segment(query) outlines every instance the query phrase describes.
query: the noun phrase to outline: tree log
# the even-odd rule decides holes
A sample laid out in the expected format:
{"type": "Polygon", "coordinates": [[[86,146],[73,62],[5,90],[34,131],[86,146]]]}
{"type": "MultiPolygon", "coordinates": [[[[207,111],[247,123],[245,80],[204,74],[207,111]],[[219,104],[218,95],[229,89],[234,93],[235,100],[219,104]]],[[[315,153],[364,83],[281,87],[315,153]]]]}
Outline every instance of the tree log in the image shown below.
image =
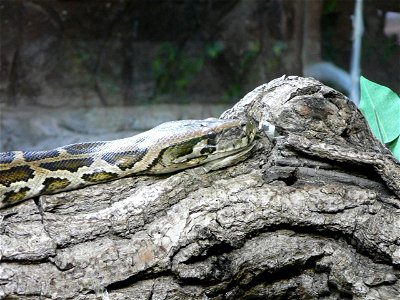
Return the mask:
{"type": "Polygon", "coordinates": [[[342,94],[310,78],[282,77],[257,88],[223,114],[221,118],[247,118],[259,125],[257,144],[251,157],[235,166],[207,173],[200,167],[165,176],[138,176],[27,201],[0,211],[0,298],[9,299],[400,299],[400,164],[381,143],[373,137],[363,117],[356,107],[342,94]]]}

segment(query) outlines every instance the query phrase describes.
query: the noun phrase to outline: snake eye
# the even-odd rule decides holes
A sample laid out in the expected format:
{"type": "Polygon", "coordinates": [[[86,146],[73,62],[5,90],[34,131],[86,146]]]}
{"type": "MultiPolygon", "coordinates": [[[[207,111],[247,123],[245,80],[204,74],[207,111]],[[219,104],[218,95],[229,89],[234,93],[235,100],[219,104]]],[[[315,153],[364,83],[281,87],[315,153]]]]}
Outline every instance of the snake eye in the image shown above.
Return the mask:
{"type": "Polygon", "coordinates": [[[215,146],[216,144],[216,140],[217,134],[213,131],[211,131],[207,133],[207,144],[210,145],[215,146]]]}
{"type": "Polygon", "coordinates": [[[213,131],[211,131],[207,133],[207,137],[210,139],[215,139],[216,137],[216,133],[213,131]]]}

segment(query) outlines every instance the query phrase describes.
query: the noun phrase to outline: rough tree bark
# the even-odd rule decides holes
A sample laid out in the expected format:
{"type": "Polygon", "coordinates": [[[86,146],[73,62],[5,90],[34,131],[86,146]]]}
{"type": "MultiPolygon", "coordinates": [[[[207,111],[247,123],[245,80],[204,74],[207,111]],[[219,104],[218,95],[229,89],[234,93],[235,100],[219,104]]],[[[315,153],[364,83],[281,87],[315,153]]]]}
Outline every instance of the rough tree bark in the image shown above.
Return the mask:
{"type": "Polygon", "coordinates": [[[314,80],[296,77],[282,77],[252,91],[221,117],[248,117],[265,129],[275,127],[275,138],[268,137],[261,129],[253,156],[236,166],[204,174],[201,167],[164,177],[148,176],[128,178],[57,195],[45,196],[0,211],[1,225],[0,298],[18,299],[302,299],[400,299],[400,165],[380,143],[373,138],[361,114],[349,100],[338,92],[314,80]]]}

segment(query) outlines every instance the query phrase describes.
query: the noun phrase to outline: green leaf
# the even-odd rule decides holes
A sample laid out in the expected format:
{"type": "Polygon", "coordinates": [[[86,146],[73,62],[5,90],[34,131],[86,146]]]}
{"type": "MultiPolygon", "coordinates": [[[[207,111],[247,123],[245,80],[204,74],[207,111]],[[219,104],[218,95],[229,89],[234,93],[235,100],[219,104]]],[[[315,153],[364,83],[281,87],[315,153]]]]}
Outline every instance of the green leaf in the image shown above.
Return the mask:
{"type": "MultiPolygon", "coordinates": [[[[399,147],[398,137],[400,136],[400,99],[398,95],[388,88],[375,83],[361,76],[360,80],[361,98],[359,107],[367,120],[370,127],[374,135],[385,144],[392,143],[396,146],[393,146],[395,150],[399,147]],[[393,142],[397,139],[397,142],[393,142]]],[[[400,158],[400,155],[395,157],[400,158]]]]}

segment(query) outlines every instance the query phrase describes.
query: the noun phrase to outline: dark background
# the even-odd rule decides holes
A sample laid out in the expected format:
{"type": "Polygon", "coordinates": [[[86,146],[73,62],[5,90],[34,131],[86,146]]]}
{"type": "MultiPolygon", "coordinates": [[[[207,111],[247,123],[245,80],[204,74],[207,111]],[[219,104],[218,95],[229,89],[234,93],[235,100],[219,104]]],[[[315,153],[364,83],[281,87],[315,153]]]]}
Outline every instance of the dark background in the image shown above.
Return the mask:
{"type": "MultiPolygon", "coordinates": [[[[149,103],[232,103],[257,86],[282,75],[302,75],[304,66],[314,61],[328,61],[348,71],[350,64],[352,44],[352,29],[351,16],[354,11],[354,0],[297,0],[198,0],[162,1],[158,0],[118,1],[65,1],[3,0],[0,5],[1,22],[0,35],[1,43],[0,104],[7,107],[30,105],[52,107],[128,106],[149,103]]],[[[400,92],[400,36],[393,34],[400,31],[400,27],[388,27],[388,12],[400,12],[399,0],[383,1],[364,1],[364,15],[365,29],[363,40],[361,71],[367,78],[400,92]]]]}

